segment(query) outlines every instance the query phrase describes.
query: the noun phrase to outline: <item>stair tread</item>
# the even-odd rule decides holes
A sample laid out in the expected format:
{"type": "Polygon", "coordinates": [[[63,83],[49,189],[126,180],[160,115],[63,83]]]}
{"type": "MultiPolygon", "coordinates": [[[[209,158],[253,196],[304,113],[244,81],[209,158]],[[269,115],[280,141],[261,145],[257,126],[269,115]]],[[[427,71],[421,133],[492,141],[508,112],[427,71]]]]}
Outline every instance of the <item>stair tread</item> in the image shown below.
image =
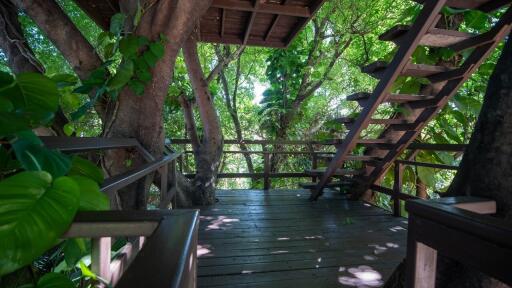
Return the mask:
{"type": "MultiPolygon", "coordinates": [[[[363,171],[365,170],[343,169],[337,169],[335,173],[333,175],[337,176],[350,175],[359,175],[365,172],[363,171]]],[[[305,173],[312,175],[320,175],[322,174],[327,170],[322,168],[318,168],[316,169],[307,169],[306,168],[305,173]]]]}
{"type": "Polygon", "coordinates": [[[391,144],[388,139],[359,139],[356,141],[360,144],[391,144]]]}
{"type": "MultiPolygon", "coordinates": [[[[400,75],[403,76],[422,77],[426,77],[445,72],[452,70],[447,67],[431,65],[423,64],[408,64],[401,73],[400,75]]],[[[388,66],[388,63],[384,61],[376,61],[362,68],[361,71],[368,74],[373,77],[378,79],[382,78],[388,66]]]]}
{"type": "MultiPolygon", "coordinates": [[[[410,124],[411,122],[407,120],[403,119],[397,119],[393,118],[389,119],[383,119],[373,118],[369,120],[370,125],[371,124],[381,125],[402,124],[410,124]]],[[[339,122],[345,124],[352,124],[355,120],[355,118],[347,117],[342,117],[334,119],[334,121],[339,122]]]]}
{"type": "MultiPolygon", "coordinates": [[[[328,188],[338,187],[342,185],[349,185],[353,183],[351,181],[343,180],[341,181],[333,181],[329,183],[328,183],[324,186],[328,188]]],[[[318,183],[314,182],[301,182],[303,183],[299,183],[299,186],[306,189],[311,189],[316,188],[316,187],[318,183]]]]}
{"type": "MultiPolygon", "coordinates": [[[[452,45],[456,44],[473,37],[475,35],[459,31],[444,29],[434,28],[427,32],[422,38],[419,43],[419,45],[427,46],[432,47],[448,47],[452,45]]],[[[383,41],[392,41],[398,44],[401,40],[406,35],[410,28],[410,25],[396,25],[381,35],[379,39],[383,41]]]]}

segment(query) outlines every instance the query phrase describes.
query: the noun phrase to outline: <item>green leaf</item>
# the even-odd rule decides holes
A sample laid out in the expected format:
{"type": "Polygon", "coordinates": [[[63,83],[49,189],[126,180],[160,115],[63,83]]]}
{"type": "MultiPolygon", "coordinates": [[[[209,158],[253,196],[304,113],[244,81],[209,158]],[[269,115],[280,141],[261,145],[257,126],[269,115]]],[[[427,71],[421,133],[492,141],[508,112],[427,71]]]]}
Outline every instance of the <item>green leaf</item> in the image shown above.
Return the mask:
{"type": "Polygon", "coordinates": [[[105,194],[101,192],[99,187],[97,183],[90,179],[86,178],[82,176],[70,176],[77,184],[80,189],[80,200],[79,211],[98,211],[107,210],[110,208],[109,199],[105,194]]]}
{"type": "Polygon", "coordinates": [[[164,55],[165,51],[165,49],[164,45],[160,42],[154,42],[149,45],[149,49],[154,55],[157,59],[161,59],[164,55]]]}
{"type": "Polygon", "coordinates": [[[435,171],[433,168],[421,167],[417,167],[418,176],[421,180],[423,182],[428,186],[431,187],[435,187],[436,182],[435,179],[435,171]]]}
{"type": "Polygon", "coordinates": [[[145,61],[149,67],[154,67],[159,59],[158,58],[158,57],[149,50],[145,52],[144,52],[143,56],[142,56],[145,61]]]}
{"type": "Polygon", "coordinates": [[[31,263],[34,259],[53,246],[70,225],[79,205],[79,189],[76,183],[69,177],[61,177],[52,182],[52,176],[46,172],[22,172],[0,182],[0,237],[1,241],[0,258],[0,275],[4,275],[31,263]]]}
{"type": "Polygon", "coordinates": [[[137,27],[139,24],[143,14],[142,12],[142,8],[140,4],[140,1],[137,1],[137,10],[133,20],[133,23],[134,27],[137,27]]]}
{"type": "Polygon", "coordinates": [[[136,73],[137,78],[142,82],[144,83],[148,83],[152,79],[152,75],[151,74],[147,69],[143,68],[144,69],[137,69],[135,73],[136,73]]]}
{"type": "Polygon", "coordinates": [[[70,169],[68,173],[69,176],[83,176],[89,178],[93,180],[98,184],[102,184],[104,180],[103,171],[93,163],[81,157],[77,156],[73,156],[70,169]]]}
{"type": "Polygon", "coordinates": [[[11,112],[14,108],[12,102],[5,98],[0,98],[0,112],[11,112]]]}
{"type": "Polygon", "coordinates": [[[117,13],[111,17],[110,24],[110,32],[114,34],[115,35],[120,35],[123,29],[126,18],[126,15],[125,15],[121,13],[117,13]]]}
{"type": "Polygon", "coordinates": [[[71,166],[71,161],[68,156],[58,151],[47,149],[38,137],[30,130],[17,133],[12,145],[14,151],[23,168],[29,171],[48,171],[54,178],[66,175],[71,166]]]}
{"type": "Polygon", "coordinates": [[[84,239],[80,238],[72,238],[74,239],[69,239],[65,241],[63,248],[64,258],[67,266],[71,268],[76,266],[76,265],[80,260],[84,256],[87,254],[87,249],[86,244],[84,239]]]}
{"type": "Polygon", "coordinates": [[[60,95],[55,82],[41,74],[33,73],[23,73],[18,75],[12,85],[0,89],[0,98],[8,99],[12,104],[18,117],[27,119],[24,121],[31,123],[31,127],[36,127],[42,124],[46,124],[53,118],[53,114],[58,108],[60,95]]]}
{"type": "Polygon", "coordinates": [[[130,80],[132,77],[134,73],[134,65],[133,61],[129,60],[125,60],[120,64],[114,77],[108,81],[107,86],[109,91],[110,90],[115,90],[123,88],[130,80]]]}
{"type": "Polygon", "coordinates": [[[68,123],[64,125],[63,129],[64,133],[68,136],[71,136],[74,132],[75,131],[74,126],[72,123],[68,123]]]}
{"type": "Polygon", "coordinates": [[[29,129],[31,128],[31,124],[29,120],[14,113],[4,112],[0,112],[0,136],[3,136],[16,133],[17,131],[29,129]]]}
{"type": "Polygon", "coordinates": [[[37,288],[75,288],[74,284],[69,278],[62,274],[58,273],[48,273],[39,279],[39,280],[37,284],[37,288]]]}
{"type": "Polygon", "coordinates": [[[13,154],[12,152],[7,150],[4,146],[0,146],[0,174],[7,174],[15,172],[17,169],[22,168],[17,160],[13,158],[13,154]]]}
{"type": "Polygon", "coordinates": [[[94,280],[98,279],[97,278],[97,275],[88,268],[86,264],[82,261],[80,261],[79,266],[81,270],[83,278],[84,277],[88,277],[94,280]]]}
{"type": "Polygon", "coordinates": [[[137,36],[130,35],[130,36],[125,37],[120,41],[119,46],[119,50],[122,55],[129,58],[136,56],[137,53],[139,48],[139,41],[137,36]]]}
{"type": "Polygon", "coordinates": [[[75,75],[71,74],[57,74],[50,77],[56,84],[58,88],[62,88],[67,87],[74,86],[78,83],[78,79],[75,75]]]}
{"type": "Polygon", "coordinates": [[[133,92],[137,95],[139,95],[139,96],[144,94],[145,84],[137,80],[133,80],[129,82],[128,81],[128,85],[133,92]]]}
{"type": "Polygon", "coordinates": [[[14,80],[13,76],[9,73],[2,71],[0,71],[0,90],[13,84],[14,80]]]}

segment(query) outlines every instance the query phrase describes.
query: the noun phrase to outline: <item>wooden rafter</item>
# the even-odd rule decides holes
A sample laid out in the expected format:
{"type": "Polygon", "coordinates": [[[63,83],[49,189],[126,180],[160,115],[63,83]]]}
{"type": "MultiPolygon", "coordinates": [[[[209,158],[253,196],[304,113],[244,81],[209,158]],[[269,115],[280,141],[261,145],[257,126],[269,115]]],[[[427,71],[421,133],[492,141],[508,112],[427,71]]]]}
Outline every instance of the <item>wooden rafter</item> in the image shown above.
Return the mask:
{"type": "Polygon", "coordinates": [[[283,15],[289,16],[306,18],[310,18],[312,14],[309,7],[294,5],[286,5],[266,3],[260,3],[256,6],[252,3],[247,1],[227,0],[213,0],[211,7],[215,8],[219,8],[232,10],[237,11],[252,12],[283,15]]]}

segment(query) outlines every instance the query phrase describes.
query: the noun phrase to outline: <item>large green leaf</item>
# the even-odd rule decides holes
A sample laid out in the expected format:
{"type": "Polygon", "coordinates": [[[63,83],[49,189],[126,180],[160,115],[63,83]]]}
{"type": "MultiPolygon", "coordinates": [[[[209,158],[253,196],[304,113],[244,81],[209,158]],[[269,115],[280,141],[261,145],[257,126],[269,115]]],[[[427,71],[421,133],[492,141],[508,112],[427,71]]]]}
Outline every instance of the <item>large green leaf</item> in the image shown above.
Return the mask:
{"type": "Polygon", "coordinates": [[[129,60],[126,60],[121,63],[117,69],[117,71],[113,78],[112,78],[108,81],[107,86],[109,90],[113,90],[120,89],[126,85],[130,80],[134,74],[134,65],[133,61],[129,60]]]}
{"type": "Polygon", "coordinates": [[[79,211],[91,211],[108,210],[110,207],[109,202],[109,198],[105,194],[101,192],[99,187],[97,183],[90,179],[80,176],[70,176],[77,184],[80,189],[80,198],[79,211]]]}
{"type": "Polygon", "coordinates": [[[71,161],[68,156],[58,151],[47,149],[38,137],[30,130],[17,133],[15,138],[12,143],[13,148],[19,161],[24,169],[31,171],[47,171],[54,177],[58,177],[66,175],[69,170],[71,165],[71,161]]]}
{"type": "Polygon", "coordinates": [[[82,257],[86,255],[88,250],[87,249],[86,241],[81,238],[73,238],[66,240],[63,246],[63,250],[65,262],[67,267],[71,268],[75,267],[78,262],[82,259],[82,257]]]}
{"type": "Polygon", "coordinates": [[[0,97],[8,99],[13,105],[17,113],[26,117],[32,121],[35,125],[41,123],[47,123],[53,118],[53,113],[57,111],[59,103],[59,93],[55,82],[43,75],[36,73],[23,73],[16,76],[15,82],[8,87],[0,88],[0,97]]]}
{"type": "Polygon", "coordinates": [[[68,174],[70,176],[83,176],[91,179],[95,181],[99,184],[103,184],[104,178],[102,170],[93,163],[85,159],[75,155],[72,159],[72,162],[70,170],[68,174]]]}
{"type": "Polygon", "coordinates": [[[79,205],[80,191],[75,181],[68,177],[61,177],[52,182],[52,176],[46,172],[22,172],[0,182],[0,248],[0,275],[4,275],[30,263],[45,251],[53,246],[70,225],[79,205]]]}
{"type": "Polygon", "coordinates": [[[62,274],[58,273],[48,273],[39,279],[39,280],[36,287],[39,288],[75,288],[74,284],[69,278],[62,274]]]}

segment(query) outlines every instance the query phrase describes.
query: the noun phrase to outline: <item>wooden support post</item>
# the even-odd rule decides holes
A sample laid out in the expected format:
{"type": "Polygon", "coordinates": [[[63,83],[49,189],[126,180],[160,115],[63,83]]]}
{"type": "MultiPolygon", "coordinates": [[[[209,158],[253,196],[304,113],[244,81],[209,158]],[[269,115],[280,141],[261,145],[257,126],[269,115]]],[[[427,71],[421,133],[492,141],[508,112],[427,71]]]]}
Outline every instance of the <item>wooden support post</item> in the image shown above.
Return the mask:
{"type": "Polygon", "coordinates": [[[401,167],[402,165],[401,163],[396,161],[395,163],[394,170],[394,179],[393,194],[392,198],[393,202],[393,210],[394,216],[399,217],[401,216],[400,197],[401,192],[402,193],[402,171],[401,167]]]}
{"type": "Polygon", "coordinates": [[[416,242],[416,252],[414,272],[414,288],[435,288],[436,275],[437,255],[437,251],[426,245],[420,242],[416,242]]]}
{"type": "Polygon", "coordinates": [[[264,190],[267,191],[270,189],[271,184],[269,176],[270,172],[270,152],[266,151],[265,151],[263,155],[264,157],[264,190]]]}
{"type": "Polygon", "coordinates": [[[163,202],[167,201],[168,200],[167,197],[169,191],[168,182],[168,165],[166,164],[159,169],[160,171],[161,176],[160,180],[160,201],[163,202]]]}
{"type": "Polygon", "coordinates": [[[96,238],[92,239],[91,256],[91,269],[97,276],[101,278],[108,283],[110,281],[111,273],[110,269],[111,251],[111,237],[103,237],[101,238],[96,238]]]}
{"type": "MultiPolygon", "coordinates": [[[[312,144],[309,144],[308,147],[311,153],[312,161],[312,169],[317,169],[318,167],[318,161],[317,154],[315,152],[312,144]]],[[[315,183],[317,182],[317,178],[316,176],[312,176],[312,182],[315,183]]]]}

